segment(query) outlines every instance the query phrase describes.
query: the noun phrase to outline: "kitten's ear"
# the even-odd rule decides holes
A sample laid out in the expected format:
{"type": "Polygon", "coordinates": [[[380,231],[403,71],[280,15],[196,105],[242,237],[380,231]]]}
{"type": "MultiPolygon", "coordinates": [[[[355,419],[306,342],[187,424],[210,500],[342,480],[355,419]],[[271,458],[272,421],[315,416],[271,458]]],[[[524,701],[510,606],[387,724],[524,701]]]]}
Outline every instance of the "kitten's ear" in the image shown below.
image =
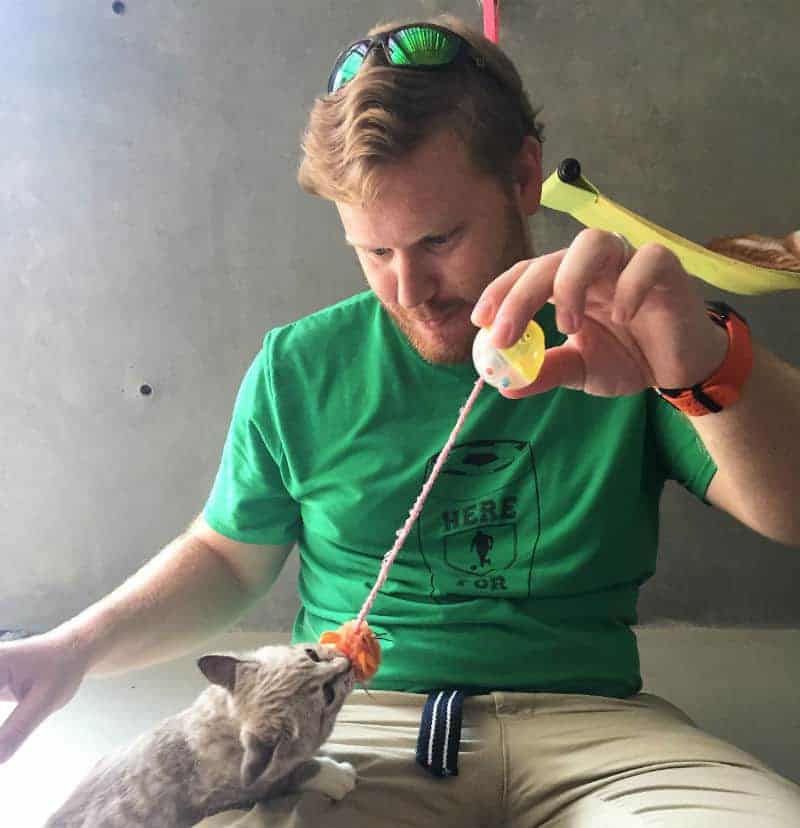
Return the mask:
{"type": "Polygon", "coordinates": [[[243,737],[244,754],[241,766],[241,778],[242,784],[246,788],[253,784],[264,772],[272,760],[276,746],[267,744],[249,732],[244,732],[243,737]]]}
{"type": "Polygon", "coordinates": [[[239,659],[231,656],[221,655],[207,655],[200,658],[197,663],[200,670],[210,682],[225,688],[232,693],[235,687],[237,666],[242,663],[239,659]]]}

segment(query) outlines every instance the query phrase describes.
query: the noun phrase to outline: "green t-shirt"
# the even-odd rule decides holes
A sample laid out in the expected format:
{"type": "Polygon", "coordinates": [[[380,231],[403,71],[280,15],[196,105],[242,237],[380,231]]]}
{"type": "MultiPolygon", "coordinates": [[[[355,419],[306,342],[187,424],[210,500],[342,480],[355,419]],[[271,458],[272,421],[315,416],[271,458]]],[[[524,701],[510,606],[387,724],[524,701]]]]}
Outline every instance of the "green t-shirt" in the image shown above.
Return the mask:
{"type": "MultiPolygon", "coordinates": [[[[651,392],[609,400],[562,388],[518,401],[506,400],[488,385],[482,390],[408,540],[400,552],[367,620],[381,639],[383,663],[371,687],[416,692],[452,687],[472,693],[495,689],[584,693],[623,697],[641,689],[634,625],[638,587],[655,572],[659,497],[666,479],[673,477],[702,499],[716,468],[687,419],[651,392]]],[[[279,544],[297,541],[300,557],[299,593],[302,604],[293,629],[294,641],[311,641],[357,615],[394,540],[450,432],[477,376],[472,365],[430,365],[413,349],[371,292],[367,292],[268,333],[240,388],[219,471],[204,512],[208,523],[223,535],[246,543],[279,544]]],[[[537,316],[550,346],[561,342],[549,304],[537,316]]]]}

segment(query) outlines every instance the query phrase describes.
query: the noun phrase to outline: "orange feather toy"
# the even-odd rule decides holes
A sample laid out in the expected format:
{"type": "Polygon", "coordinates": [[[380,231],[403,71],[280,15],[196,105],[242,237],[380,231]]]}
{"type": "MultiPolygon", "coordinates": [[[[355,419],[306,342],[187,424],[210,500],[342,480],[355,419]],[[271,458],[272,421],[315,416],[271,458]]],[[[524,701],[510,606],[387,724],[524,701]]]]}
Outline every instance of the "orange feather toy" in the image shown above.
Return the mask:
{"type": "Polygon", "coordinates": [[[380,663],[381,655],[378,641],[366,622],[362,622],[359,627],[356,619],[345,622],[337,631],[325,631],[320,638],[320,643],[333,645],[340,652],[349,658],[353,667],[357,680],[361,682],[369,681],[376,673],[380,663]]]}

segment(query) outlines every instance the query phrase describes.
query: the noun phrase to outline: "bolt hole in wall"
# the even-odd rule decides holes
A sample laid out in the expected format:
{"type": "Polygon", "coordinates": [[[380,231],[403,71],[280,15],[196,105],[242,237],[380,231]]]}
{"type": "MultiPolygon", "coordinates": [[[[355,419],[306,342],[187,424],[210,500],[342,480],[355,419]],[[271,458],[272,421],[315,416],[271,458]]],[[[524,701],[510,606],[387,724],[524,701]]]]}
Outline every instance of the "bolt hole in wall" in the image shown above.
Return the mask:
{"type": "Polygon", "coordinates": [[[124,14],[126,10],[125,3],[121,2],[118,0],[112,4],[112,10],[115,14],[120,15],[124,14]]]}
{"type": "Polygon", "coordinates": [[[143,396],[149,396],[153,394],[153,389],[151,385],[145,383],[141,385],[139,389],[139,393],[143,396]]]}

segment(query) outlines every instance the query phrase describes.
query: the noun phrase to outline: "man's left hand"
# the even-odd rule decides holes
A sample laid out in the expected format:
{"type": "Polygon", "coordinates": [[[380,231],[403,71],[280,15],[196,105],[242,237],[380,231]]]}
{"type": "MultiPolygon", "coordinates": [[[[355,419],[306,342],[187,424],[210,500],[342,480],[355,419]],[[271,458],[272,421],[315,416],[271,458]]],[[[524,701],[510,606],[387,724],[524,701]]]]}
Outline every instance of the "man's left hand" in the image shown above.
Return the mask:
{"type": "Polygon", "coordinates": [[[522,334],[527,323],[548,300],[555,305],[558,328],[568,337],[565,344],[547,349],[539,378],[524,389],[500,391],[507,397],[519,398],[561,386],[600,396],[618,396],[636,393],[650,386],[681,388],[706,380],[724,360],[727,347],[727,333],[710,319],[695,283],[672,252],[658,244],[647,244],[635,252],[616,234],[588,228],[579,233],[568,248],[517,263],[487,285],[473,311],[472,322],[482,327],[493,326],[492,345],[509,348],[522,334]]]}

